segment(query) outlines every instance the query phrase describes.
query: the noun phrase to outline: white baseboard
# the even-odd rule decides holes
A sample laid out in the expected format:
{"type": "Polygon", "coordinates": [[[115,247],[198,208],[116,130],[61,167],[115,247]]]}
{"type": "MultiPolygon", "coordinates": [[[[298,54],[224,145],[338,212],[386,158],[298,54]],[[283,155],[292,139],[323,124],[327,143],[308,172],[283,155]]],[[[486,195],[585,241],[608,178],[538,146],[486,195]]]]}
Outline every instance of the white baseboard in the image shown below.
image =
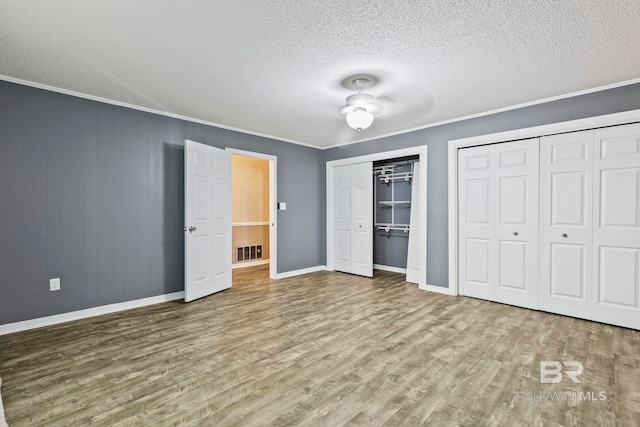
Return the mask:
{"type": "Polygon", "coordinates": [[[232,264],[232,269],[236,269],[250,267],[268,264],[270,263],[270,259],[266,259],[262,260],[259,260],[243,262],[232,264]]]}
{"type": "Polygon", "coordinates": [[[420,286],[419,285],[419,289],[433,292],[452,296],[456,296],[457,294],[456,292],[447,287],[443,287],[431,285],[426,284],[428,285],[420,286]]]}
{"type": "Polygon", "coordinates": [[[27,330],[54,325],[71,321],[78,320],[111,313],[142,307],[184,298],[184,291],[168,294],[101,306],[71,312],[18,322],[0,325],[0,335],[4,335],[27,330]]]}
{"type": "Polygon", "coordinates": [[[401,268],[377,264],[373,264],[373,268],[375,269],[392,272],[397,273],[406,274],[407,272],[406,268],[401,268]]]}
{"type": "Polygon", "coordinates": [[[323,271],[327,270],[327,266],[323,265],[319,265],[321,266],[316,266],[303,269],[289,271],[287,272],[279,273],[276,275],[276,279],[282,279],[301,275],[315,272],[319,271],[323,271]]]}

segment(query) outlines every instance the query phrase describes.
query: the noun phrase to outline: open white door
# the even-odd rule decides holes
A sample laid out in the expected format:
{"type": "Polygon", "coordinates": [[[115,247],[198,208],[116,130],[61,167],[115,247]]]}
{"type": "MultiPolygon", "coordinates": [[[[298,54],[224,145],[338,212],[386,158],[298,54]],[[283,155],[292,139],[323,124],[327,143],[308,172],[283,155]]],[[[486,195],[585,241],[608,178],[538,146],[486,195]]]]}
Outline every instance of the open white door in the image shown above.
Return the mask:
{"type": "Polygon", "coordinates": [[[334,177],[333,181],[335,194],[333,218],[336,232],[334,241],[336,246],[333,252],[335,257],[334,262],[335,270],[369,277],[373,277],[373,162],[366,162],[357,164],[342,166],[333,168],[334,177]]]}
{"type": "Polygon", "coordinates": [[[407,264],[406,282],[420,284],[426,283],[426,277],[424,273],[424,266],[420,235],[421,228],[420,225],[420,175],[420,162],[415,162],[413,166],[413,176],[411,192],[411,205],[409,229],[407,264]]]}
{"type": "Polygon", "coordinates": [[[231,152],[212,147],[185,139],[185,303],[231,287],[232,272],[231,231],[231,152]]]}

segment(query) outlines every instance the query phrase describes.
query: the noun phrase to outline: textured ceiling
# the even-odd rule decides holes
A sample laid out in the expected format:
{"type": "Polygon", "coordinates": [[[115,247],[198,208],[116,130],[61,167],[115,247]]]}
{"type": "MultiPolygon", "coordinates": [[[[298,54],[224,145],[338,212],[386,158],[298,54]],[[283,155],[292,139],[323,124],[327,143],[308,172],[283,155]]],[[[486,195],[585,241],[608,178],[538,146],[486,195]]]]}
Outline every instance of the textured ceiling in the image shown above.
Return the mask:
{"type": "Polygon", "coordinates": [[[0,0],[0,75],[23,80],[279,138],[321,147],[364,140],[499,108],[634,79],[640,77],[640,1],[636,0],[413,0],[395,1],[225,0],[155,1],[129,0],[0,0]],[[368,91],[375,96],[386,95],[394,99],[367,130],[357,133],[336,113],[352,90],[345,88],[345,78],[362,73],[374,76],[378,83],[368,91]]]}

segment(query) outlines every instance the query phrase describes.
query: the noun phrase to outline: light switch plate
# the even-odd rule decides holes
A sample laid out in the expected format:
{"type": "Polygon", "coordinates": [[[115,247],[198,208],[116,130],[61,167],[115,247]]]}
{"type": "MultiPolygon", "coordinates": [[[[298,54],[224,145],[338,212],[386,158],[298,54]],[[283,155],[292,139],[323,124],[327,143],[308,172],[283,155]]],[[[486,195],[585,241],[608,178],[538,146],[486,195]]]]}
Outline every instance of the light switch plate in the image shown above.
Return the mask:
{"type": "Polygon", "coordinates": [[[278,210],[286,210],[286,202],[278,202],[278,210]]]}
{"type": "Polygon", "coordinates": [[[60,278],[52,278],[54,279],[50,279],[50,291],[56,291],[60,290],[60,278]]]}

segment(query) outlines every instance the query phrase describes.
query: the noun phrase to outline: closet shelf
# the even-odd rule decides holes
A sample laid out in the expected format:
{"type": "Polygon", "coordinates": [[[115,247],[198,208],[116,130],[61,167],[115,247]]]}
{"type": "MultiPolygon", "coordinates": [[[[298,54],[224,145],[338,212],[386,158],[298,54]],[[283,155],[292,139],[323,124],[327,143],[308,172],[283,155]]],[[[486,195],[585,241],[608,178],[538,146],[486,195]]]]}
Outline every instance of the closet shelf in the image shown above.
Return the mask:
{"type": "Polygon", "coordinates": [[[404,224],[384,223],[376,223],[375,225],[379,231],[384,231],[388,232],[392,230],[396,230],[403,231],[406,233],[410,232],[409,231],[409,224],[404,224]]]}
{"type": "Polygon", "coordinates": [[[404,206],[408,207],[411,205],[411,201],[379,201],[379,204],[383,207],[391,207],[400,205],[400,206],[404,205],[404,206]]]}
{"type": "Polygon", "coordinates": [[[410,182],[413,177],[413,172],[412,171],[408,172],[400,172],[388,174],[379,174],[379,180],[384,183],[388,184],[392,182],[392,181],[401,180],[408,182],[410,182]]]}

